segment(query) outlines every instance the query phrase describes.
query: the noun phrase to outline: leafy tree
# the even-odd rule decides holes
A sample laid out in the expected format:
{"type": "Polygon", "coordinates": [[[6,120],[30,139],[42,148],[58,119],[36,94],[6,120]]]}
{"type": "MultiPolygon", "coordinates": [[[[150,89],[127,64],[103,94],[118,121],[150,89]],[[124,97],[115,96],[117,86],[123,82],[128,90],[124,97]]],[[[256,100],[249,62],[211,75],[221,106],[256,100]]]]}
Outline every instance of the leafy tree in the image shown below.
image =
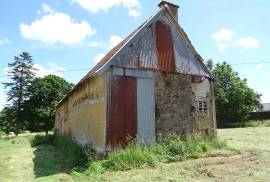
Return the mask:
{"type": "Polygon", "coordinates": [[[7,133],[15,131],[16,127],[16,115],[15,110],[11,109],[13,108],[5,107],[0,113],[0,132],[1,130],[7,133]]]}
{"type": "Polygon", "coordinates": [[[209,70],[212,71],[214,66],[214,63],[212,59],[208,59],[210,60],[207,60],[206,65],[209,70]]]}
{"type": "Polygon", "coordinates": [[[252,89],[248,87],[246,79],[241,79],[238,73],[234,71],[230,65],[225,62],[216,64],[212,71],[212,74],[214,78],[214,85],[216,105],[216,111],[218,123],[220,126],[224,123],[240,122],[244,122],[248,119],[249,113],[257,109],[260,105],[260,94],[257,93],[252,89]]]}
{"type": "Polygon", "coordinates": [[[8,65],[8,75],[11,81],[7,83],[3,83],[5,87],[9,89],[7,93],[8,98],[8,102],[12,103],[11,104],[11,109],[14,110],[16,117],[16,128],[15,132],[17,136],[18,134],[20,129],[20,125],[22,121],[21,119],[22,117],[22,106],[27,99],[28,97],[27,87],[28,88],[34,78],[34,74],[33,61],[32,57],[29,53],[25,52],[22,52],[19,56],[15,56],[14,58],[14,62],[9,64],[8,65]]]}
{"type": "Polygon", "coordinates": [[[31,131],[49,131],[54,125],[55,109],[55,105],[73,88],[73,84],[69,83],[62,78],[54,75],[49,75],[43,78],[35,78],[32,83],[28,88],[29,98],[24,105],[24,109],[26,114],[25,120],[29,121],[28,129],[31,131]]]}

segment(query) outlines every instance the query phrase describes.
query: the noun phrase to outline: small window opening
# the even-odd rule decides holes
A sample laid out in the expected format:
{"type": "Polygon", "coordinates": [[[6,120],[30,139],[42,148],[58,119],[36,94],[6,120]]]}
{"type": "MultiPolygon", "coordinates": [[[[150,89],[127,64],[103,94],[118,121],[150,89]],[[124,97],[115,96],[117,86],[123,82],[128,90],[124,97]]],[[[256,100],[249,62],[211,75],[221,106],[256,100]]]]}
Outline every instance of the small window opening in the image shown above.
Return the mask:
{"type": "Polygon", "coordinates": [[[196,101],[197,105],[197,111],[203,113],[207,113],[208,108],[207,107],[207,102],[203,101],[196,101]]]}

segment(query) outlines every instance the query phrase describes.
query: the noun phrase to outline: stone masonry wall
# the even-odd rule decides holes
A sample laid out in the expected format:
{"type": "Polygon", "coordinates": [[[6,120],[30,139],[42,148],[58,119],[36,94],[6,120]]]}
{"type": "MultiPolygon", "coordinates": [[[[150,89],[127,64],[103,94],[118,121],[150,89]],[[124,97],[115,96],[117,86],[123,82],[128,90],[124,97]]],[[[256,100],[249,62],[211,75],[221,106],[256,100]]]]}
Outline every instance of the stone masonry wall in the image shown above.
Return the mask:
{"type": "Polygon", "coordinates": [[[178,74],[174,73],[164,73],[156,72],[155,77],[155,102],[156,132],[157,136],[166,136],[171,133],[174,133],[178,135],[183,135],[193,133],[195,118],[192,108],[193,99],[191,75],[178,74]]]}

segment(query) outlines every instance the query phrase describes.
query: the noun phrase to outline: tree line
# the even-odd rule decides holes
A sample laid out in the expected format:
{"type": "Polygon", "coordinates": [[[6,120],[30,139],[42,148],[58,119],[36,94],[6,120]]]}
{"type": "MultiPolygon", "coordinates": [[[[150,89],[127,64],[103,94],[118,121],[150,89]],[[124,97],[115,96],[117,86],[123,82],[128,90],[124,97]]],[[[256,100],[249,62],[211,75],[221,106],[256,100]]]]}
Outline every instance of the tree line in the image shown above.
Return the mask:
{"type": "Polygon", "coordinates": [[[18,56],[14,56],[14,61],[8,65],[7,73],[9,78],[9,82],[2,83],[7,91],[7,104],[1,112],[0,115],[0,129],[6,133],[15,131],[16,135],[22,131],[27,130],[32,132],[37,131],[48,131],[52,129],[54,125],[55,105],[72,89],[73,85],[62,78],[54,75],[49,75],[42,78],[36,76],[34,72],[39,71],[34,68],[32,56],[28,52],[23,52],[18,56]]]}
{"type": "Polygon", "coordinates": [[[260,110],[262,108],[261,101],[261,95],[247,85],[247,79],[241,79],[238,72],[234,71],[231,65],[225,62],[214,64],[213,60],[209,59],[206,63],[206,65],[211,73],[214,80],[214,88],[216,109],[217,121],[218,126],[221,127],[225,126],[229,126],[234,123],[244,123],[248,121],[250,113],[256,110],[260,110]]]}

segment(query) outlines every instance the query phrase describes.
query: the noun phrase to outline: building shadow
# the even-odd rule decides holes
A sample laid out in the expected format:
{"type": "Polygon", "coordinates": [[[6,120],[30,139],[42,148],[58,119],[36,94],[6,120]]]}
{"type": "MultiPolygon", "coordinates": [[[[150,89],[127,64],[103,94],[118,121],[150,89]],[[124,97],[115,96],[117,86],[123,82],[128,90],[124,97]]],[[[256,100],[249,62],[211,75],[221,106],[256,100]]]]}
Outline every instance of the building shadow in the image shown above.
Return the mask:
{"type": "Polygon", "coordinates": [[[36,178],[42,177],[49,176],[61,173],[69,173],[70,171],[70,169],[66,168],[67,165],[65,165],[65,160],[64,158],[59,151],[55,150],[55,149],[53,146],[49,145],[42,145],[35,147],[33,162],[34,164],[34,173],[36,178]]]}

